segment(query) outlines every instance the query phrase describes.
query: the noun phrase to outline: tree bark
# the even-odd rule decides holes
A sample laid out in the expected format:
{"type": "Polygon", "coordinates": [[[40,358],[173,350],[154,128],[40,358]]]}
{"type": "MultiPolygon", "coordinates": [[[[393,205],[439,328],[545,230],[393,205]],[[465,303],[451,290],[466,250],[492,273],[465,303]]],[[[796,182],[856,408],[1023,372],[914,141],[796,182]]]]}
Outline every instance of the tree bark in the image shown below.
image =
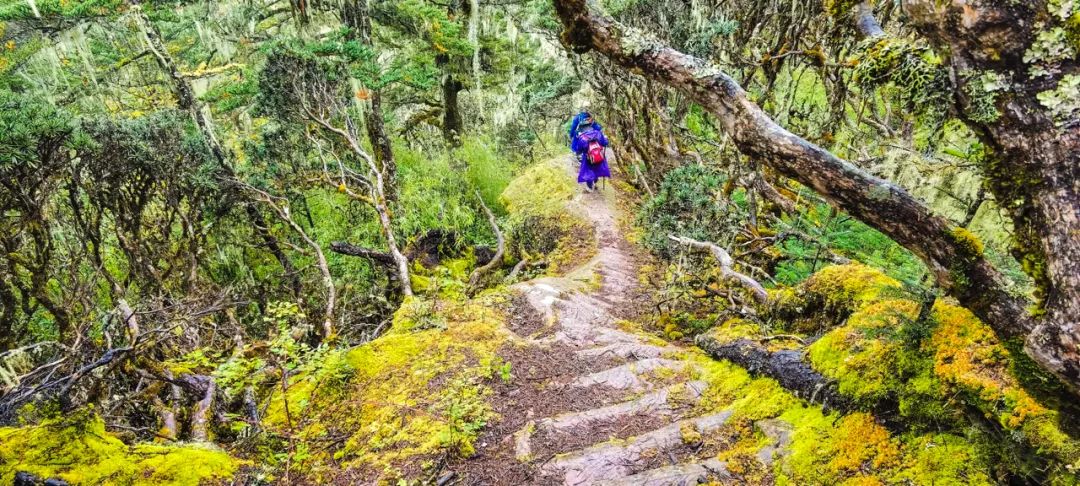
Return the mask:
{"type": "MultiPolygon", "coordinates": [[[[716,116],[741,152],[821,194],[828,202],[877,229],[913,252],[927,264],[939,285],[1005,338],[1029,335],[1028,351],[1048,370],[1056,373],[1075,388],[1080,382],[1074,326],[1080,311],[1080,297],[1053,293],[1055,306],[1047,322],[1056,322],[1057,332],[1046,332],[1050,328],[1036,324],[1026,309],[1027,302],[1006,292],[1000,273],[983,257],[979,244],[896,185],[871,175],[856,166],[783,129],[748,98],[746,93],[732,78],[714,66],[633,32],[592,8],[586,0],[554,0],[555,8],[564,26],[562,41],[577,52],[596,50],[620,66],[679,89],[716,116]]],[[[1046,175],[1060,186],[1068,181],[1073,189],[1058,188],[1060,205],[1045,222],[1057,222],[1072,230],[1072,236],[1056,230],[1051,239],[1063,255],[1054,260],[1067,263],[1051,269],[1050,274],[1064,275],[1063,269],[1072,269],[1072,274],[1063,278],[1075,286],[1080,280],[1080,241],[1080,229],[1075,226],[1080,219],[1080,198],[1076,197],[1075,177],[1068,178],[1061,173],[1046,175]],[[1064,248],[1063,242],[1072,242],[1072,248],[1064,248]]],[[[1075,148],[1070,170],[1077,170],[1080,145],[1075,148]]],[[[1028,144],[1019,135],[1015,143],[1028,144]]]]}
{"type": "Polygon", "coordinates": [[[1035,360],[1080,393],[1080,257],[1080,121],[1075,110],[1061,117],[1039,102],[1039,94],[1056,88],[1066,76],[1080,75],[1080,62],[1075,57],[1061,60],[1042,72],[1035,72],[1040,63],[1025,60],[1040,34],[1065,23],[1045,0],[1010,2],[971,0],[963,2],[938,2],[931,0],[903,0],[902,8],[915,27],[943,53],[953,76],[961,112],[972,106],[973,93],[980,93],[979,75],[991,74],[1009,84],[1008,93],[993,94],[998,117],[968,122],[992,151],[983,167],[988,189],[1013,219],[1015,238],[1014,254],[1037,283],[1040,316],[1025,341],[1025,349],[1035,360]]]}
{"type": "Polygon", "coordinates": [[[193,407],[191,421],[191,434],[192,440],[200,442],[208,442],[210,439],[209,428],[214,396],[216,392],[216,384],[211,377],[199,375],[197,380],[203,385],[202,395],[193,407]]]}
{"type": "MultiPolygon", "coordinates": [[[[464,125],[459,100],[459,94],[463,87],[462,83],[455,78],[453,74],[445,72],[442,77],[441,84],[442,98],[444,107],[442,129],[444,139],[450,147],[460,147],[462,143],[461,137],[464,125]]],[[[449,61],[439,62],[437,56],[437,64],[442,65],[446,71],[449,61]]]]}
{"type": "Polygon", "coordinates": [[[345,242],[332,242],[330,248],[335,253],[352,256],[367,258],[383,266],[393,268],[396,263],[392,255],[386,252],[365,248],[345,242]]]}

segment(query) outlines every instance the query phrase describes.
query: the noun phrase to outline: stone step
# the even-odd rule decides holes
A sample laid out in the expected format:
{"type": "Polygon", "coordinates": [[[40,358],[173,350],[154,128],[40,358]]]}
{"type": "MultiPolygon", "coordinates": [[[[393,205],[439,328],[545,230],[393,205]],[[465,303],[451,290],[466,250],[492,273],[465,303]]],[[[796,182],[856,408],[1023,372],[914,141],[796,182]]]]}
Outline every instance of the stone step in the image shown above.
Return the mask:
{"type": "Polygon", "coordinates": [[[636,399],[590,410],[563,414],[531,422],[514,434],[515,455],[519,461],[527,461],[534,456],[533,437],[543,434],[557,440],[569,434],[577,436],[596,434],[599,430],[625,420],[641,420],[645,418],[657,418],[670,419],[697,402],[707,386],[706,382],[696,382],[681,383],[644,395],[636,399]]]}
{"type": "Polygon", "coordinates": [[[671,346],[667,346],[663,347],[639,342],[616,342],[607,345],[580,350],[576,353],[583,358],[597,358],[612,357],[626,359],[637,359],[658,358],[666,354],[677,352],[681,349],[671,346]]]}
{"type": "Polygon", "coordinates": [[[735,484],[736,480],[728,471],[725,463],[715,458],[697,462],[661,467],[614,480],[600,481],[592,484],[598,486],[688,486],[706,483],[735,484]]]}
{"type": "Polygon", "coordinates": [[[604,386],[621,390],[636,391],[646,391],[653,388],[653,384],[641,375],[658,370],[665,370],[680,371],[686,369],[690,364],[686,362],[660,358],[649,358],[628,363],[612,368],[580,377],[569,384],[572,386],[581,387],[604,386]]]}
{"type": "Polygon", "coordinates": [[[562,476],[564,484],[574,486],[594,484],[603,480],[615,480],[649,469],[656,458],[686,445],[685,438],[688,432],[696,435],[713,433],[722,427],[731,415],[730,410],[718,413],[680,421],[650,432],[627,439],[598,444],[579,451],[557,456],[545,464],[541,469],[541,473],[546,476],[562,476]]]}

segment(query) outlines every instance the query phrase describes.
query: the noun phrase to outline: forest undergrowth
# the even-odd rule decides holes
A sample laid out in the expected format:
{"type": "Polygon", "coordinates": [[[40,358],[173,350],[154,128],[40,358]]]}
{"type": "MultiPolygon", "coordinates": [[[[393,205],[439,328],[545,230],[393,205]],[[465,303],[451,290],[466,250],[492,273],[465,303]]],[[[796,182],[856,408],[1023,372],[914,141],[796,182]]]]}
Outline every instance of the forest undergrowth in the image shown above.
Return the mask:
{"type": "Polygon", "coordinates": [[[331,2],[234,1],[0,0],[0,484],[604,484],[664,484],[672,478],[740,484],[1080,484],[1080,239],[1080,2],[1063,0],[1016,2],[680,0],[346,0],[331,2]],[[596,193],[583,193],[568,149],[572,117],[586,110],[603,127],[614,177],[596,193]]]}

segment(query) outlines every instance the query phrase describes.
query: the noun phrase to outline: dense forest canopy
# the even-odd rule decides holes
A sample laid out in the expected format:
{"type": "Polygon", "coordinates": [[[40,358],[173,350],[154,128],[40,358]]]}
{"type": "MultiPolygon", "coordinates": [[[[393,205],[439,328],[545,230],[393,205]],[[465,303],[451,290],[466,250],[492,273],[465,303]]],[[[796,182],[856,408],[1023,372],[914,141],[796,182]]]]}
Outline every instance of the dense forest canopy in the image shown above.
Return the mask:
{"type": "Polygon", "coordinates": [[[0,481],[70,483],[592,484],[581,470],[667,484],[655,478],[720,479],[744,484],[1076,484],[1080,480],[1080,2],[1071,0],[0,0],[0,481]],[[588,110],[610,139],[611,184],[575,188],[571,118],[588,110]],[[633,394],[576,392],[573,371],[679,363],[679,371],[625,379],[633,394]],[[670,465],[627,454],[636,437],[661,443],[671,431],[670,465]],[[659,418],[632,408],[665,389],[659,418]]]}

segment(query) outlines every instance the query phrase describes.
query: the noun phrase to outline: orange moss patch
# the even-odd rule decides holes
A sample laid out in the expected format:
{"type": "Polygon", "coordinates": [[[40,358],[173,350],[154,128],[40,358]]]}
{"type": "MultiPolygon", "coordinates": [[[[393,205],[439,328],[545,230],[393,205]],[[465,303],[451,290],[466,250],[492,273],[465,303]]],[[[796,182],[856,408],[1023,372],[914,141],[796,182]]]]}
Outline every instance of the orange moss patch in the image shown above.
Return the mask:
{"type": "Polygon", "coordinates": [[[973,398],[972,402],[990,419],[995,420],[1006,429],[1019,431],[1040,452],[1074,466],[1080,461],[1080,443],[1063,432],[1058,425],[1058,413],[1041,405],[1021,387],[1017,379],[1006,371],[1011,360],[1010,353],[989,328],[966,309],[940,301],[935,304],[934,316],[940,323],[929,344],[934,352],[934,371],[948,387],[950,393],[958,392],[965,393],[973,398]]]}

